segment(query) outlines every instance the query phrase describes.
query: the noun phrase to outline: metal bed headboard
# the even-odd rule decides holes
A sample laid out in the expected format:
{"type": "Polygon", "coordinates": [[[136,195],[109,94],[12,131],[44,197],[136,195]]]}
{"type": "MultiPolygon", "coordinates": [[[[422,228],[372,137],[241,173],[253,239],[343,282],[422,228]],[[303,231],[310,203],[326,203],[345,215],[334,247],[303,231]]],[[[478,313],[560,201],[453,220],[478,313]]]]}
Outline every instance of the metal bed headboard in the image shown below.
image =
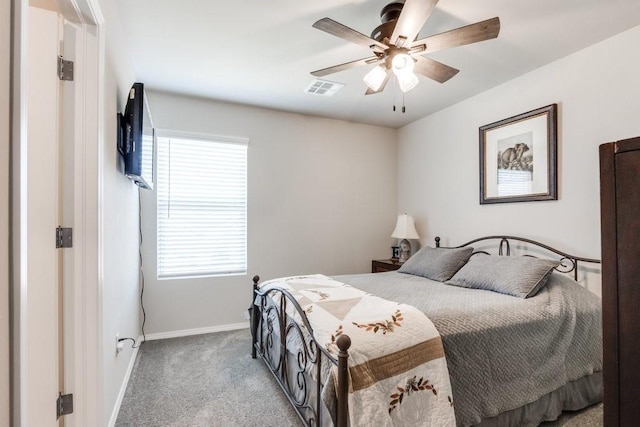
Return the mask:
{"type": "MultiPolygon", "coordinates": [[[[523,242],[545,250],[560,256],[560,264],[555,270],[564,273],[574,273],[574,280],[578,281],[578,268],[579,262],[588,263],[600,264],[601,260],[572,255],[547,245],[531,239],[521,237],[504,235],[496,235],[492,236],[487,236],[474,239],[464,244],[449,248],[461,248],[479,242],[493,240],[499,240],[498,255],[502,255],[511,256],[511,246],[510,241],[514,241],[523,242]]],[[[440,249],[440,237],[435,237],[435,246],[440,249]]],[[[476,253],[482,253],[489,254],[486,251],[477,251],[476,253]]],[[[522,255],[534,257],[534,255],[528,254],[522,255]]]]}

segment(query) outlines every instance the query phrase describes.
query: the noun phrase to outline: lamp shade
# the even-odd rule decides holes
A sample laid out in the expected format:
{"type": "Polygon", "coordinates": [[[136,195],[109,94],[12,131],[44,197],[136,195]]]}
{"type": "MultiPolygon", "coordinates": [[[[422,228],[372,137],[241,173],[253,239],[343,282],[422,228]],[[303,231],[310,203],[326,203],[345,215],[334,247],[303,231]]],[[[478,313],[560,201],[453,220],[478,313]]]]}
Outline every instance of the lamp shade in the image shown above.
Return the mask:
{"type": "Polygon", "coordinates": [[[396,226],[391,236],[391,237],[401,239],[419,239],[419,236],[416,230],[413,217],[405,213],[398,216],[396,226]]]}
{"type": "Polygon", "coordinates": [[[386,78],[387,73],[385,69],[380,66],[376,66],[370,71],[365,75],[363,80],[368,87],[373,91],[377,91],[380,89],[386,78]]]}
{"type": "Polygon", "coordinates": [[[399,87],[402,92],[407,92],[414,88],[419,82],[418,77],[412,72],[404,73],[396,75],[398,82],[399,87]]]}

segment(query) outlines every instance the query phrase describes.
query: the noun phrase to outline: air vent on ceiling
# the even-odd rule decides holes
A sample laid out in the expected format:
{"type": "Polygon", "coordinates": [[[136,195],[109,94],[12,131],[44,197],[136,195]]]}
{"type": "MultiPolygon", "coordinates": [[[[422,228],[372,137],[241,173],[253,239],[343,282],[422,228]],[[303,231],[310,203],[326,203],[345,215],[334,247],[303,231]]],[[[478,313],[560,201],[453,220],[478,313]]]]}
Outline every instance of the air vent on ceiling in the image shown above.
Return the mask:
{"type": "Polygon", "coordinates": [[[323,80],[318,79],[314,79],[310,85],[305,89],[305,92],[316,95],[330,97],[332,96],[345,86],[344,84],[323,80]]]}

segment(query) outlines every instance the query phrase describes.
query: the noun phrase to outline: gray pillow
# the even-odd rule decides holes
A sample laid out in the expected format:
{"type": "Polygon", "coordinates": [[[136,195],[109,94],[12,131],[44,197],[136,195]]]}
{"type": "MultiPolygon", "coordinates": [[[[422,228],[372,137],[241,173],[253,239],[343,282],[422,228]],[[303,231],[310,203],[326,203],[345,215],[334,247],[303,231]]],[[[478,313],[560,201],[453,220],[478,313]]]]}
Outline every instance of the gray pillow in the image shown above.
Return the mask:
{"type": "Polygon", "coordinates": [[[447,248],[432,248],[427,246],[423,248],[407,260],[398,270],[398,272],[410,274],[425,277],[437,281],[443,282],[451,278],[469,259],[473,251],[473,247],[466,247],[453,249],[447,248]]]}
{"type": "Polygon", "coordinates": [[[523,256],[519,257],[488,255],[479,254],[474,256],[446,283],[452,285],[468,288],[488,290],[521,298],[527,298],[533,296],[545,286],[553,269],[558,266],[560,262],[523,256]]]}

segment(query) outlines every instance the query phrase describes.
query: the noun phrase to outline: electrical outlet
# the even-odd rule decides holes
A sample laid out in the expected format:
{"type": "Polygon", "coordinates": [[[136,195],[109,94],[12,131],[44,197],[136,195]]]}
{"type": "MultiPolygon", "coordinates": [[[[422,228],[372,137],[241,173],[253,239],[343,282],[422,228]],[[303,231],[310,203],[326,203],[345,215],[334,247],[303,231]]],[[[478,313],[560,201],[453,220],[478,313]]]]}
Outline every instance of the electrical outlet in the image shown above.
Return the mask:
{"type": "Polygon", "coordinates": [[[116,343],[115,341],[116,347],[116,355],[117,355],[121,352],[123,347],[120,342],[119,337],[119,332],[117,332],[116,335],[116,343]]]}

